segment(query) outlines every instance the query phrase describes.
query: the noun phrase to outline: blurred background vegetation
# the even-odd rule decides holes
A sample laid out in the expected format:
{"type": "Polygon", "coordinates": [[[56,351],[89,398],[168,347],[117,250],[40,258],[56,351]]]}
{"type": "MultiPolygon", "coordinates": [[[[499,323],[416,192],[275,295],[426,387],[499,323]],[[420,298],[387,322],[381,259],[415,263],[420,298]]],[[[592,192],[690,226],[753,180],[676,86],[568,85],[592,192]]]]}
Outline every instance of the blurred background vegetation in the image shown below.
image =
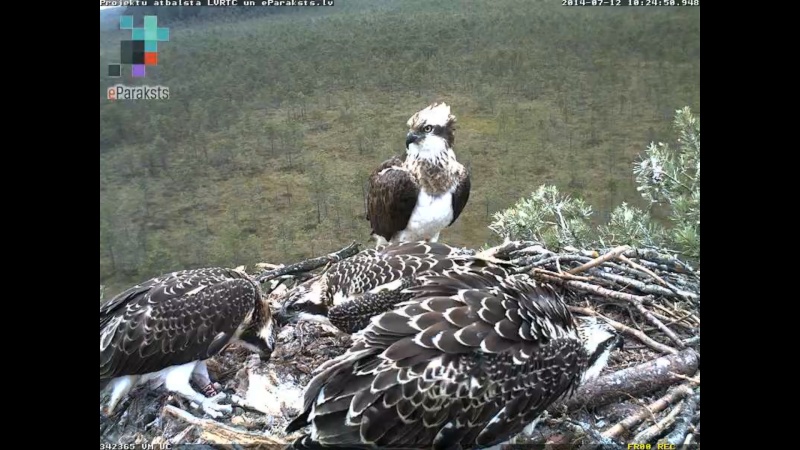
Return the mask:
{"type": "Polygon", "coordinates": [[[700,8],[562,7],[560,1],[502,0],[493,1],[337,0],[333,8],[126,8],[125,14],[158,14],[160,25],[170,26],[170,42],[159,44],[159,64],[143,79],[131,79],[126,66],[121,79],[107,78],[107,64],[119,61],[119,42],[130,34],[118,29],[118,15],[124,8],[100,11],[100,283],[107,298],[128,285],[167,271],[200,266],[290,262],[329,252],[353,240],[369,245],[369,224],[364,218],[364,184],[372,167],[404,149],[405,121],[415,112],[435,100],[448,101],[458,119],[455,154],[472,169],[473,189],[469,204],[457,224],[442,233],[441,242],[476,248],[502,240],[489,226],[505,211],[547,184],[591,207],[593,226],[608,223],[619,204],[652,212],[654,222],[670,223],[670,212],[657,209],[637,191],[635,166],[651,142],[679,145],[674,125],[676,111],[687,106],[700,117],[700,8]],[[169,86],[171,98],[165,101],[108,102],[105,88],[117,83],[169,86]]]}
{"type": "Polygon", "coordinates": [[[700,267],[700,120],[686,107],[676,111],[674,120],[676,145],[672,146],[664,142],[652,143],[642,152],[632,170],[641,196],[647,201],[647,209],[638,208],[624,201],[611,211],[607,221],[595,226],[594,209],[583,198],[562,194],[555,185],[542,185],[528,197],[524,197],[508,208],[494,214],[494,220],[488,227],[504,240],[531,240],[540,242],[551,251],[558,251],[568,246],[579,249],[609,250],[611,246],[624,245],[661,251],[700,267]]]}

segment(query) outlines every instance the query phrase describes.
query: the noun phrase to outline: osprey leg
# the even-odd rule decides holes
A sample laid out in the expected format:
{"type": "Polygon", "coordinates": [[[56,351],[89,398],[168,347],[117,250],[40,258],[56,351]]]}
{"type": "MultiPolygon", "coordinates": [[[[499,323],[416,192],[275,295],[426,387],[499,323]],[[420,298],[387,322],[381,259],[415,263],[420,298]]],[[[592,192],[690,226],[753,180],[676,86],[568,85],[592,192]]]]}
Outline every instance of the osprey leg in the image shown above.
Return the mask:
{"type": "Polygon", "coordinates": [[[214,418],[219,418],[224,414],[228,414],[232,412],[232,407],[229,405],[221,405],[217,403],[227,397],[224,393],[220,393],[212,397],[208,398],[193,389],[190,383],[191,376],[195,369],[196,363],[189,363],[172,369],[166,376],[165,382],[165,386],[168,391],[174,392],[199,405],[200,408],[210,416],[214,418]]]}
{"type": "Polygon", "coordinates": [[[196,365],[192,373],[192,375],[197,383],[201,388],[206,397],[214,397],[219,393],[214,384],[211,380],[209,375],[207,366],[205,361],[199,361],[196,365]]]}

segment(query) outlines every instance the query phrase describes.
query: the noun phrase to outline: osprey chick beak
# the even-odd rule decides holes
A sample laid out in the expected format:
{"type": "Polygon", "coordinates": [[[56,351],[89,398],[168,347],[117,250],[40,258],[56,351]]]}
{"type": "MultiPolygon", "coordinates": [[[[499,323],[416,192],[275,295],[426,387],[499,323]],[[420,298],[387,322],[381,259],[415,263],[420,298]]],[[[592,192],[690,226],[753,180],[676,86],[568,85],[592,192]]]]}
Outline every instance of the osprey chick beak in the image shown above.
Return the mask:
{"type": "Polygon", "coordinates": [[[622,334],[621,333],[617,335],[615,345],[612,347],[616,350],[620,351],[624,350],[624,338],[622,334]]]}
{"type": "Polygon", "coordinates": [[[282,309],[280,309],[274,314],[273,318],[275,321],[275,323],[278,328],[282,328],[289,323],[289,322],[288,318],[284,316],[282,309]]]}
{"type": "Polygon", "coordinates": [[[327,283],[326,278],[317,276],[300,284],[290,291],[287,298],[282,303],[282,305],[274,316],[277,325],[281,328],[287,325],[296,323],[300,321],[311,321],[323,323],[328,323],[327,315],[329,307],[323,297],[327,283]]]}
{"type": "Polygon", "coordinates": [[[300,301],[288,303],[279,310],[274,317],[276,324],[280,329],[290,324],[295,324],[301,321],[310,321],[328,324],[327,313],[328,308],[323,305],[313,303],[304,299],[300,299],[300,301]]]}

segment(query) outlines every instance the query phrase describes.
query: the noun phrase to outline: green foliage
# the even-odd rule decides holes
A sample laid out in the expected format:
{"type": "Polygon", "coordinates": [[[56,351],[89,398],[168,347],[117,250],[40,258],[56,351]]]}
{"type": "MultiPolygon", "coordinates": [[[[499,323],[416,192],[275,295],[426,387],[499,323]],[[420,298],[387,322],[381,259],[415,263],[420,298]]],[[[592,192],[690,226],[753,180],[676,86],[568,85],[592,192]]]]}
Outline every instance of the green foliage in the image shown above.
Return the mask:
{"type": "Polygon", "coordinates": [[[490,225],[490,229],[499,235],[514,240],[531,240],[538,241],[551,248],[567,245],[582,247],[589,243],[592,237],[588,220],[592,213],[592,208],[581,199],[576,199],[560,194],[555,186],[546,186],[542,185],[528,198],[521,199],[514,206],[494,215],[494,222],[490,225]]]}
{"type": "Polygon", "coordinates": [[[666,143],[651,143],[638,164],[634,166],[634,172],[638,186],[637,190],[652,204],[668,205],[670,209],[669,219],[672,227],[665,237],[665,244],[679,251],[685,256],[700,259],[700,119],[693,116],[689,107],[676,111],[674,125],[678,134],[677,149],[672,148],[666,143]]]}
{"type": "Polygon", "coordinates": [[[540,2],[532,9],[528,0],[434,2],[419,0],[338,0],[333,8],[267,8],[275,14],[249,14],[250,8],[196,9],[158,11],[170,28],[170,42],[159,46],[159,66],[148,70],[146,84],[170,86],[168,101],[108,102],[105,88],[119,82],[131,85],[144,83],[141,79],[107,77],[107,63],[118,62],[119,41],[127,36],[109,20],[100,32],[100,280],[109,296],[129,285],[170,270],[221,264],[287,263],[331,251],[355,240],[368,245],[369,226],[364,217],[363,184],[372,168],[386,158],[403,151],[407,118],[433,100],[447,100],[458,118],[455,153],[471,167],[474,179],[470,202],[457,222],[442,233],[442,242],[476,248],[494,237],[486,226],[492,216],[542,184],[556,186],[571,198],[582,198],[596,215],[607,215],[618,203],[641,201],[630,176],[630,163],[640,150],[629,145],[666,132],[665,116],[684,104],[699,109],[699,9],[693,8],[632,10],[611,8],[563,8],[556,2],[540,2]],[[670,46],[652,45],[654,35],[670,35],[670,46]]]}
{"type": "Polygon", "coordinates": [[[653,220],[647,212],[623,202],[611,212],[609,222],[598,227],[598,239],[604,246],[633,245],[644,247],[660,247],[664,243],[665,233],[664,228],[653,220]]]}
{"type": "Polygon", "coordinates": [[[633,171],[642,197],[651,205],[662,205],[669,208],[668,227],[658,223],[649,212],[623,202],[611,212],[608,222],[594,229],[590,225],[591,210],[583,200],[560,195],[555,186],[541,186],[528,198],[521,199],[513,206],[494,215],[494,220],[489,228],[502,238],[536,240],[551,248],[558,248],[569,245],[579,247],[629,245],[667,250],[699,263],[700,250],[700,121],[686,108],[676,111],[674,125],[678,135],[676,149],[666,143],[650,144],[634,166],[633,171]]]}

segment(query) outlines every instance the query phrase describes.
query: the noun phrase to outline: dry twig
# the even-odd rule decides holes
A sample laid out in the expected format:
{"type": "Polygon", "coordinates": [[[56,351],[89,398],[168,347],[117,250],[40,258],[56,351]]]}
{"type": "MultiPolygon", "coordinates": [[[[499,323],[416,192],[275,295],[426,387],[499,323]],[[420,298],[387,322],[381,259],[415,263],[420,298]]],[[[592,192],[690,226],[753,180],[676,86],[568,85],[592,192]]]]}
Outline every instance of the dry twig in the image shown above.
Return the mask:
{"type": "Polygon", "coordinates": [[[649,312],[655,317],[662,321],[667,326],[671,326],[673,325],[684,329],[691,332],[696,332],[697,326],[691,323],[691,318],[688,314],[682,317],[671,317],[652,310],[649,312]]]}
{"type": "MultiPolygon", "coordinates": [[[[583,281],[588,282],[593,280],[588,277],[579,276],[570,274],[566,272],[554,272],[544,269],[534,268],[532,273],[540,274],[546,276],[556,277],[564,280],[583,281]]],[[[557,270],[561,270],[559,265],[556,260],[557,270]]]]}
{"type": "MultiPolygon", "coordinates": [[[[674,315],[679,311],[673,311],[661,305],[653,303],[653,307],[663,312],[665,314],[674,315]]],[[[692,311],[687,311],[688,315],[687,318],[692,320],[695,326],[700,326],[700,320],[692,311]]]]}
{"type": "Polygon", "coordinates": [[[573,275],[587,270],[593,267],[599,266],[605,262],[615,259],[620,255],[629,250],[630,250],[630,246],[621,246],[615,248],[608,252],[600,256],[589,262],[567,272],[573,275]]]}
{"type": "Polygon", "coordinates": [[[210,419],[199,418],[185,411],[170,405],[166,405],[164,409],[164,415],[178,419],[188,424],[196,426],[201,433],[201,439],[213,444],[228,445],[232,443],[236,443],[243,446],[265,445],[286,445],[284,443],[264,435],[237,429],[210,419]]]}
{"type": "Polygon", "coordinates": [[[635,301],[634,300],[633,304],[636,309],[649,321],[664,333],[668,337],[677,344],[679,348],[683,348],[686,346],[681,339],[668,327],[643,306],[641,302],[635,301]]]}
{"type": "Polygon", "coordinates": [[[678,415],[674,429],[666,436],[658,441],[658,444],[679,445],[682,443],[690,443],[693,435],[690,431],[692,420],[696,410],[699,399],[699,394],[695,394],[688,397],[684,402],[684,406],[680,414],[678,415]]]}
{"type": "Polygon", "coordinates": [[[700,335],[684,340],[684,344],[687,346],[691,346],[699,343],[700,341],[700,335]]]}
{"type": "Polygon", "coordinates": [[[647,336],[643,331],[636,330],[602,315],[588,308],[569,306],[568,309],[573,312],[585,315],[601,317],[617,330],[623,333],[634,337],[655,350],[663,353],[676,354],[678,350],[669,346],[660,343],[647,336]]]}
{"type": "Polygon", "coordinates": [[[675,293],[668,289],[654,284],[637,280],[617,274],[607,272],[599,268],[591,268],[590,273],[593,277],[608,280],[611,284],[626,287],[633,287],[638,291],[645,294],[669,297],[681,296],[679,294],[675,293]]]}
{"type": "Polygon", "coordinates": [[[602,436],[609,438],[616,438],[626,432],[633,430],[639,424],[654,413],[662,411],[668,406],[684,397],[692,394],[691,389],[684,384],[672,389],[662,397],[637,413],[630,416],[603,432],[602,436]]]}
{"type": "Polygon", "coordinates": [[[618,444],[611,439],[601,436],[600,433],[588,424],[582,423],[567,419],[561,422],[562,426],[572,431],[576,436],[578,438],[584,437],[593,441],[582,446],[577,450],[583,450],[584,448],[591,449],[595,448],[595,445],[601,445],[603,449],[616,450],[621,450],[625,447],[618,444]]]}
{"type": "Polygon", "coordinates": [[[690,377],[685,375],[674,373],[671,374],[673,375],[684,380],[691,382],[691,383],[696,385],[700,385],[700,373],[698,370],[696,377],[690,377]]]}
{"type": "Polygon", "coordinates": [[[647,268],[633,261],[628,258],[623,254],[619,255],[619,259],[628,264],[632,267],[643,272],[644,272],[653,278],[661,284],[668,287],[668,283],[658,275],[654,272],[647,268]]]}
{"type": "Polygon", "coordinates": [[[690,320],[693,313],[687,313],[680,317],[674,318],[670,318],[658,313],[654,311],[650,311],[654,316],[665,322],[665,326],[670,326],[674,325],[686,329],[693,331],[696,331],[697,326],[692,324],[690,320]]]}
{"type": "MultiPolygon", "coordinates": [[[[618,300],[630,302],[634,299],[641,301],[647,301],[647,297],[616,291],[582,281],[561,277],[557,274],[539,269],[534,269],[531,273],[532,276],[541,280],[558,284],[572,288],[578,291],[589,293],[618,300]]],[[[585,278],[584,280],[590,280],[585,278]]]]}
{"type": "Polygon", "coordinates": [[[650,441],[673,425],[678,415],[684,407],[684,401],[675,407],[662,419],[634,436],[631,442],[638,443],[644,443],[650,441]]]}
{"type": "Polygon", "coordinates": [[[694,276],[699,277],[697,273],[692,267],[685,263],[670,255],[663,255],[656,251],[649,249],[637,249],[633,248],[624,254],[630,258],[636,258],[642,260],[641,262],[646,265],[662,265],[668,270],[680,273],[686,273],[694,276]]]}
{"type": "MultiPolygon", "coordinates": [[[[168,440],[167,444],[170,446],[180,444],[186,437],[190,432],[194,430],[195,426],[190,424],[184,429],[172,438],[168,440]]],[[[166,446],[162,446],[163,448],[167,448],[166,446]]],[[[157,446],[153,448],[158,448],[157,446]]]]}
{"type": "Polygon", "coordinates": [[[691,301],[696,300],[694,294],[682,290],[660,277],[659,275],[645,267],[636,263],[628,258],[624,255],[620,255],[620,259],[633,267],[646,273],[675,294],[685,300],[689,300],[691,301]]]}
{"type": "MultiPolygon", "coordinates": [[[[587,292],[596,294],[605,297],[624,301],[632,304],[646,319],[660,330],[680,348],[684,347],[683,341],[668,327],[645,308],[643,304],[651,299],[646,297],[615,291],[599,286],[587,283],[590,279],[578,280],[567,278],[577,272],[577,269],[587,270],[609,259],[615,252],[610,252],[598,258],[575,269],[570,270],[563,274],[558,274],[536,268],[532,270],[532,275],[551,282],[556,282],[587,292]]],[[[641,282],[617,275],[606,273],[598,269],[593,269],[592,275],[599,278],[608,278],[616,281],[625,280],[642,292],[652,291],[649,287],[641,282]]],[[[616,251],[622,252],[625,248],[619,247],[616,251]]],[[[664,351],[663,347],[658,351],[664,351]]],[[[654,288],[657,286],[649,286],[654,288]]]]}

